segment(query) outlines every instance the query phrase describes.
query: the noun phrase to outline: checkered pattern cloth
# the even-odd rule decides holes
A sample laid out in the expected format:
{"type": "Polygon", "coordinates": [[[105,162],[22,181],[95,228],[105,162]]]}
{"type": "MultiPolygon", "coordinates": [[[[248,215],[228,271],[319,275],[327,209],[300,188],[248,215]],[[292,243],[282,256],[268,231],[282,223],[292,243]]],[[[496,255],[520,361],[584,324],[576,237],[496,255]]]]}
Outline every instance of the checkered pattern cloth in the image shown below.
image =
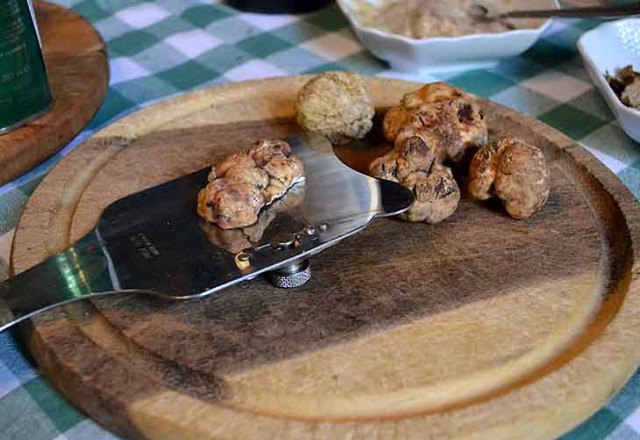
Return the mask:
{"type": "MultiPolygon", "coordinates": [[[[163,98],[198,88],[225,82],[338,69],[351,69],[367,75],[376,75],[421,81],[443,80],[542,120],[579,142],[607,165],[636,195],[640,196],[640,146],[625,136],[588,78],[575,49],[576,40],[585,31],[599,23],[592,21],[557,21],[540,41],[523,56],[504,60],[494,68],[419,76],[394,71],[368,53],[355,38],[345,18],[335,6],[303,16],[242,14],[232,8],[205,0],[164,0],[156,2],[137,0],[56,0],[60,4],[72,8],[92,22],[107,43],[111,72],[110,88],[105,103],[86,129],[64,150],[26,175],[0,188],[0,279],[6,278],[9,249],[15,227],[25,202],[49,169],[95,131],[117,118],[163,98]]],[[[9,331],[0,335],[0,439],[103,439],[115,437],[84,416],[62,398],[37,371],[17,336],[9,331]]],[[[563,438],[568,439],[640,439],[640,374],[636,373],[626,387],[601,410],[563,438]]]]}

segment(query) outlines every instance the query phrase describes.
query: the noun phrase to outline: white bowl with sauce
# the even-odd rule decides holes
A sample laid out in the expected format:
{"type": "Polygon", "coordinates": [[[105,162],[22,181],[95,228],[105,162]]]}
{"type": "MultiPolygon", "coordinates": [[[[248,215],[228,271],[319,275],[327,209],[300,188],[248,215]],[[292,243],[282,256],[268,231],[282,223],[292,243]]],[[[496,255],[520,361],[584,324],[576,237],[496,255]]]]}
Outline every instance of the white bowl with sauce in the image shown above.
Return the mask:
{"type": "MultiPolygon", "coordinates": [[[[362,16],[358,10],[363,4],[376,5],[384,3],[384,0],[337,0],[338,5],[350,22],[357,36],[364,46],[377,57],[389,62],[393,69],[414,72],[486,67],[496,63],[502,58],[519,55],[531,47],[539,38],[551,23],[551,20],[536,20],[536,27],[514,29],[491,33],[472,33],[456,36],[437,36],[421,38],[415,38],[389,32],[377,27],[361,24],[362,16]]],[[[547,9],[559,7],[557,0],[505,0],[510,9],[547,9]]],[[[531,21],[525,23],[518,20],[518,24],[531,25],[531,21]]],[[[423,0],[425,4],[430,0],[423,0]]]]}
{"type": "Polygon", "coordinates": [[[597,88],[607,103],[622,129],[636,142],[640,142],[640,110],[628,107],[622,103],[613,91],[604,76],[607,71],[613,76],[617,70],[631,64],[636,72],[640,70],[640,18],[629,18],[603,24],[582,35],[577,44],[578,50],[582,57],[586,69],[597,88]]]}

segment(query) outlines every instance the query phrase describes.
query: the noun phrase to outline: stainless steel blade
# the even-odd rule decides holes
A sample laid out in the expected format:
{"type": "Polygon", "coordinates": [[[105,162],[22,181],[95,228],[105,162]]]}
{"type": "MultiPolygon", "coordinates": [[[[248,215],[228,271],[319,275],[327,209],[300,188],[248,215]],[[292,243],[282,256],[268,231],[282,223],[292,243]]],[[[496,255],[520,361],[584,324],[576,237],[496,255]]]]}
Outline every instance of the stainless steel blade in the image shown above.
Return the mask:
{"type": "Polygon", "coordinates": [[[101,216],[96,229],[68,249],[37,266],[0,285],[0,331],[29,316],[57,305],[91,296],[127,292],[145,292],[179,299],[201,297],[318,253],[366,227],[373,218],[399,214],[409,208],[413,202],[412,192],[395,183],[374,179],[350,169],[335,156],[331,144],[321,136],[306,134],[287,139],[304,165],[306,178],[301,202],[271,216],[263,232],[244,249],[232,252],[210,237],[213,225],[204,224],[195,211],[198,190],[206,183],[207,169],[126,197],[107,207],[101,216]]]}

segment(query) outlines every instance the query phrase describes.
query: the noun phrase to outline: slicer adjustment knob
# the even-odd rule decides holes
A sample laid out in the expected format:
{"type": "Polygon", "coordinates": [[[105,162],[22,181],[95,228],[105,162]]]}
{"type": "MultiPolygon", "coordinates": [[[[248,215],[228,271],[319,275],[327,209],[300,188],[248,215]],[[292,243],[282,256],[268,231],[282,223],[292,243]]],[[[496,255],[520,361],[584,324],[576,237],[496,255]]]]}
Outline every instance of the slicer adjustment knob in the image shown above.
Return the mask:
{"type": "Polygon", "coordinates": [[[269,280],[275,287],[282,288],[295,288],[304,285],[311,277],[311,271],[308,258],[280,268],[269,273],[269,280]]]}

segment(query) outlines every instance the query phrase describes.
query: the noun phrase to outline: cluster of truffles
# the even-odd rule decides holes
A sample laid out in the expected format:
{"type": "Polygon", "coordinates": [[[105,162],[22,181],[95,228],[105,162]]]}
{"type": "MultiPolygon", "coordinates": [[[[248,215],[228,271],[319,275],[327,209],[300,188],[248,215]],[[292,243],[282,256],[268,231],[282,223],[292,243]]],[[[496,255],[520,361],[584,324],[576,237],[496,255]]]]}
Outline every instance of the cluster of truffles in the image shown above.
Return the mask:
{"type": "Polygon", "coordinates": [[[383,126],[385,138],[394,145],[394,149],[388,154],[373,161],[370,166],[370,173],[375,177],[395,181],[412,190],[416,201],[408,212],[402,213],[402,218],[414,222],[424,221],[431,224],[439,222],[449,217],[457,208],[460,198],[460,190],[451,170],[444,163],[459,163],[471,152],[487,142],[487,126],[480,108],[475,99],[461,90],[442,83],[426,84],[417,91],[404,96],[400,106],[391,108],[385,115],[383,126]]]}
{"type": "MultiPolygon", "coordinates": [[[[450,166],[461,166],[473,155],[469,171],[468,193],[476,200],[498,197],[511,217],[519,219],[527,218],[543,207],[550,193],[549,173],[544,156],[538,148],[511,136],[488,143],[488,129],[480,105],[474,97],[457,88],[441,83],[432,83],[404,96],[399,105],[388,110],[383,120],[383,132],[387,141],[393,144],[393,150],[370,163],[370,174],[375,177],[397,182],[413,191],[416,203],[400,217],[413,222],[438,223],[453,215],[462,195],[450,166]]],[[[279,209],[273,209],[271,214],[261,210],[285,194],[293,185],[304,178],[303,163],[292,154],[291,148],[286,142],[278,140],[259,140],[247,152],[234,154],[212,167],[207,184],[198,194],[197,211],[202,218],[222,229],[244,228],[255,224],[255,228],[240,230],[240,235],[212,229],[205,231],[214,242],[235,249],[246,245],[246,240],[260,235],[279,209]]],[[[334,144],[364,137],[372,127],[375,110],[367,91],[364,79],[354,72],[326,72],[308,81],[299,92],[296,105],[298,123],[304,128],[327,136],[334,144]]],[[[299,203],[300,197],[293,197],[289,203],[282,202],[282,208],[299,203]]]]}
{"type": "Polygon", "coordinates": [[[198,193],[197,210],[199,215],[209,222],[217,224],[221,229],[228,229],[248,226],[256,222],[261,209],[284,195],[291,186],[303,179],[304,173],[302,162],[292,154],[291,147],[286,142],[278,140],[260,140],[247,152],[234,154],[213,166],[208,177],[208,184],[198,193]]]}
{"type": "MultiPolygon", "coordinates": [[[[473,155],[469,172],[469,194],[478,201],[498,196],[512,217],[520,219],[529,217],[543,206],[549,195],[549,174],[543,154],[538,148],[516,138],[508,137],[489,144],[487,124],[478,101],[472,96],[457,88],[440,82],[426,85],[414,92],[405,95],[399,105],[388,110],[382,123],[385,139],[393,145],[393,151],[372,161],[369,171],[372,176],[397,182],[413,191],[415,202],[410,210],[401,215],[403,219],[414,222],[438,223],[455,213],[462,193],[449,166],[462,166],[473,155]]],[[[354,72],[328,72],[317,76],[306,83],[298,94],[296,105],[298,122],[305,129],[323,134],[335,144],[364,137],[371,128],[374,108],[367,93],[364,79],[354,72]]]]}

